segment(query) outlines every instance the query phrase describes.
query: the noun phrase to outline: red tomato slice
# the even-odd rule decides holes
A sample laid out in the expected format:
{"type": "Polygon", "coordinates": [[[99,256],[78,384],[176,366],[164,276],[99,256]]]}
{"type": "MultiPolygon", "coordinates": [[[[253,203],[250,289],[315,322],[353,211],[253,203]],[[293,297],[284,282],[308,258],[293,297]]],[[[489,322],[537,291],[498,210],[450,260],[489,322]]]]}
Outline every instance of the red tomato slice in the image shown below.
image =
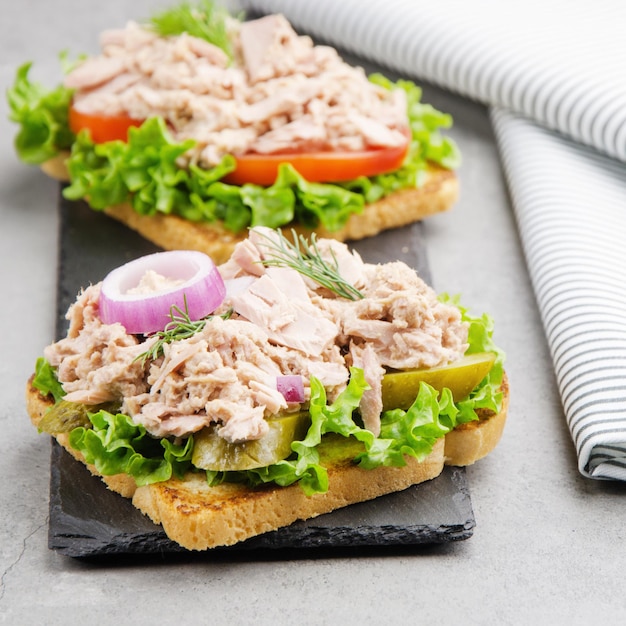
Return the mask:
{"type": "MultiPolygon", "coordinates": [[[[275,181],[280,163],[290,163],[308,182],[337,182],[353,180],[361,176],[371,176],[399,169],[403,162],[409,147],[408,136],[405,144],[396,147],[380,148],[357,152],[308,152],[269,155],[253,154],[242,155],[236,158],[236,169],[223,178],[224,182],[236,185],[250,183],[266,186],[272,185],[275,181]]],[[[70,106],[69,115],[69,127],[76,134],[83,129],[89,129],[93,142],[100,143],[115,140],[128,141],[128,129],[132,126],[140,126],[144,120],[134,119],[125,114],[113,116],[83,113],[70,106]]]]}
{"type": "Polygon", "coordinates": [[[290,163],[308,182],[337,182],[353,180],[361,176],[371,176],[395,170],[400,168],[408,151],[409,143],[408,138],[406,143],[400,146],[357,152],[321,152],[265,155],[249,154],[237,157],[237,165],[235,170],[223,178],[224,182],[239,185],[250,183],[266,186],[272,185],[275,181],[280,163],[290,163]]]}
{"type": "Polygon", "coordinates": [[[74,106],[70,106],[69,113],[69,126],[72,132],[76,134],[81,130],[86,129],[90,131],[92,141],[95,143],[102,143],[115,140],[127,141],[128,137],[128,129],[132,126],[140,126],[144,120],[134,119],[125,114],[109,116],[79,112],[74,106]]]}

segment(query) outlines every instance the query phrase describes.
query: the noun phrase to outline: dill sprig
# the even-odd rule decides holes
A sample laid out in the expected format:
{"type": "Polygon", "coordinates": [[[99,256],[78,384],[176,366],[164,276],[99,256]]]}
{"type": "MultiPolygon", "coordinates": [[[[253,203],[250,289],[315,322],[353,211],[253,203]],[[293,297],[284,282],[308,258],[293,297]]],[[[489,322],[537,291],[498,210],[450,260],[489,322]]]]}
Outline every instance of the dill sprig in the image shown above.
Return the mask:
{"type": "Polygon", "coordinates": [[[194,5],[186,2],[165,10],[151,18],[150,25],[159,36],[176,36],[185,33],[203,39],[220,48],[232,59],[233,55],[232,43],[229,37],[227,25],[228,11],[222,7],[216,5],[210,0],[203,0],[194,5]]]}
{"type": "MultiPolygon", "coordinates": [[[[205,327],[207,322],[213,319],[215,315],[210,315],[195,321],[190,320],[186,298],[184,296],[185,309],[184,311],[176,305],[171,306],[169,315],[171,320],[165,327],[163,331],[159,331],[152,337],[157,337],[157,341],[153,343],[150,349],[144,352],[135,358],[135,362],[140,359],[143,367],[148,359],[155,360],[164,354],[164,345],[177,341],[187,339],[202,331],[205,327]]],[[[231,317],[234,310],[230,309],[219,317],[226,320],[231,317]]]]}
{"type": "Polygon", "coordinates": [[[292,230],[293,242],[289,241],[279,228],[277,240],[261,232],[256,232],[266,240],[265,249],[266,258],[261,261],[264,266],[288,267],[311,279],[341,297],[351,300],[357,300],[365,297],[360,291],[341,276],[338,269],[338,263],[334,253],[331,248],[330,253],[332,259],[330,263],[321,256],[314,232],[309,243],[303,235],[298,235],[292,230]]]}

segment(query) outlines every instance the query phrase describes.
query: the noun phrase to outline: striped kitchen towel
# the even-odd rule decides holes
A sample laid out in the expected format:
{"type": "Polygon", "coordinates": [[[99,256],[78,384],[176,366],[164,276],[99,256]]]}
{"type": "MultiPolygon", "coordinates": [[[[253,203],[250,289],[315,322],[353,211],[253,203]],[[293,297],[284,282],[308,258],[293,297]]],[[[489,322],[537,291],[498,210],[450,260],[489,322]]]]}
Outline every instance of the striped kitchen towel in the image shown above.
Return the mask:
{"type": "Polygon", "coordinates": [[[593,478],[626,480],[626,165],[626,36],[626,2],[622,0],[527,0],[517,3],[504,3],[499,0],[387,0],[383,3],[377,0],[240,0],[243,8],[263,13],[281,12],[301,31],[410,78],[427,81],[488,105],[507,179],[529,271],[550,348],[566,417],[578,455],[580,473],[593,478]]]}
{"type": "Polygon", "coordinates": [[[565,413],[578,454],[579,471],[590,477],[626,480],[626,169],[622,163],[582,148],[529,121],[502,110],[492,110],[491,116],[500,150],[529,271],[550,348],[565,413]]]}

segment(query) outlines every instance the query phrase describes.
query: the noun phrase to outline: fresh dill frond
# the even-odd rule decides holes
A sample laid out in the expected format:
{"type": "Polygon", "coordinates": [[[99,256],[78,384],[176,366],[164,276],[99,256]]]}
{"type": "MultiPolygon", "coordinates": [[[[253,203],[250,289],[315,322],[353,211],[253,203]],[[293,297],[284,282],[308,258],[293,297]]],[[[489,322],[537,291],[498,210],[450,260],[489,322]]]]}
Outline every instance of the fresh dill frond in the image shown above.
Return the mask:
{"type": "Polygon", "coordinates": [[[233,50],[231,41],[228,34],[227,21],[229,14],[225,8],[216,5],[210,0],[203,0],[195,4],[184,2],[174,7],[167,9],[151,18],[149,25],[159,36],[176,36],[185,33],[205,40],[223,50],[232,61],[233,57],[233,50]]]}
{"type": "Polygon", "coordinates": [[[363,294],[340,275],[337,260],[331,248],[330,252],[332,262],[326,261],[322,256],[317,244],[315,233],[311,236],[310,242],[302,235],[298,235],[292,230],[293,242],[286,238],[281,230],[277,230],[278,239],[276,240],[262,232],[257,231],[266,241],[264,252],[266,256],[261,262],[264,266],[288,267],[311,279],[341,297],[351,300],[358,300],[364,298],[363,294]]]}
{"type": "MultiPolygon", "coordinates": [[[[169,316],[171,320],[165,327],[163,331],[159,331],[154,335],[157,339],[149,350],[142,353],[133,360],[137,361],[140,360],[143,366],[148,359],[155,360],[164,354],[164,345],[177,341],[187,339],[202,331],[205,327],[207,323],[215,317],[214,315],[209,315],[199,320],[192,321],[189,316],[187,302],[185,296],[185,311],[175,305],[171,307],[169,316]]],[[[218,316],[225,320],[230,318],[234,311],[230,309],[223,314],[218,316]]]]}

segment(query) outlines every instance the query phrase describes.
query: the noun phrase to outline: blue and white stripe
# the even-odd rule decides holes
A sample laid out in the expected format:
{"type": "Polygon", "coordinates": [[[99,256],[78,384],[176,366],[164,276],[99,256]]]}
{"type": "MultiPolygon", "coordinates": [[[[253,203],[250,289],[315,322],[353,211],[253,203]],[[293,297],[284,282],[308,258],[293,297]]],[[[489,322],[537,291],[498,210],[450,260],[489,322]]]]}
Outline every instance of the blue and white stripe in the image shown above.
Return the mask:
{"type": "Polygon", "coordinates": [[[491,115],[501,153],[526,259],[551,352],[564,409],[579,458],[579,471],[588,476],[626,480],[626,245],[626,168],[619,162],[588,151],[528,121],[501,110],[493,110],[491,115]]]}

